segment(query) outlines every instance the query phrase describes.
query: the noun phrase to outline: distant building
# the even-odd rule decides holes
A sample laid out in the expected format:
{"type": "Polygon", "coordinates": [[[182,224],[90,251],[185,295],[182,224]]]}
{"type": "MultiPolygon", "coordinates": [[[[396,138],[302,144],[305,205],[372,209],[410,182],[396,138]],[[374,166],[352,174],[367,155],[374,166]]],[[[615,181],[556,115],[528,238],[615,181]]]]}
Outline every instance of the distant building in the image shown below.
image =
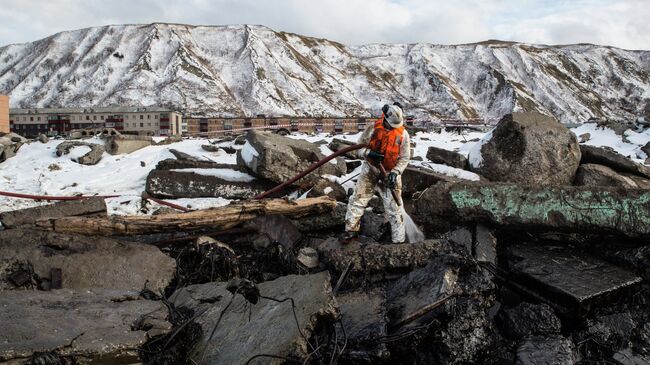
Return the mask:
{"type": "Polygon", "coordinates": [[[5,95],[0,95],[0,132],[5,133],[10,133],[10,128],[9,105],[9,97],[5,95]]]}
{"type": "Polygon", "coordinates": [[[9,110],[10,130],[26,137],[34,137],[41,133],[52,135],[63,135],[74,129],[93,128],[113,128],[124,133],[158,136],[181,135],[183,119],[181,113],[167,108],[155,107],[105,107],[103,108],[53,108],[21,109],[13,108],[9,110]]]}
{"type": "Polygon", "coordinates": [[[310,133],[310,132],[339,134],[340,133],[356,133],[362,131],[369,125],[374,122],[376,118],[358,118],[352,117],[348,118],[310,117],[268,117],[261,114],[256,117],[242,118],[204,118],[190,117],[183,119],[187,124],[187,134],[191,136],[211,137],[215,137],[226,134],[240,134],[247,130],[252,129],[275,130],[282,129],[292,132],[299,132],[310,133]]]}

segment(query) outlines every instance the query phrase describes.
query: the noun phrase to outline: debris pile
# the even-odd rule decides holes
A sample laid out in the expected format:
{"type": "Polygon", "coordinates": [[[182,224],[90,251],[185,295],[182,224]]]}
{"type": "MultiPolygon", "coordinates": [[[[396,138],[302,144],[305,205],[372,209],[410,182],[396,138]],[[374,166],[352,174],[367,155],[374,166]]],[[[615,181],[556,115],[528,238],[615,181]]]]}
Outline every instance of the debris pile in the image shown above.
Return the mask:
{"type": "Polygon", "coordinates": [[[146,193],[156,198],[219,197],[238,200],[220,208],[133,216],[109,216],[102,198],[61,203],[0,214],[0,316],[5,319],[0,336],[0,360],[12,363],[71,363],[84,362],[169,364],[366,363],[435,363],[563,364],[584,363],[638,364],[650,362],[650,285],[650,191],[646,190],[647,169],[611,151],[579,145],[576,137],[553,119],[532,113],[516,113],[506,117],[465,159],[463,155],[431,148],[425,162],[412,164],[404,173],[404,206],[427,236],[423,241],[393,245],[379,199],[372,200],[363,217],[360,240],[342,245],[348,186],[361,162],[352,154],[332,161],[269,200],[249,199],[296,175],[328,153],[348,146],[351,142],[338,138],[329,143],[312,143],[266,132],[250,132],[247,136],[214,141],[201,149],[202,156],[171,150],[175,158],[160,161],[147,177],[146,193]],[[426,168],[428,162],[454,168],[452,175],[426,168]],[[463,180],[456,170],[480,173],[476,181],[463,180]]]}

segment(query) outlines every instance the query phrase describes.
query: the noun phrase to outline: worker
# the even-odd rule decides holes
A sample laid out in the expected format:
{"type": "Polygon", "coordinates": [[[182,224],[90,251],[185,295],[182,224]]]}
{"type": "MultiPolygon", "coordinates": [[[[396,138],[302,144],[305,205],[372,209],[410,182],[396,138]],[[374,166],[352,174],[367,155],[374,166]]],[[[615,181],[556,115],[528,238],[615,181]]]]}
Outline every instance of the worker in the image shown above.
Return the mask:
{"type": "Polygon", "coordinates": [[[367,144],[367,148],[363,148],[357,151],[360,158],[364,159],[353,195],[350,197],[346,215],[346,230],[342,243],[347,243],[358,238],[360,227],[360,220],[377,187],[383,203],[385,215],[391,226],[391,238],[393,243],[405,243],[405,228],[402,215],[401,192],[402,188],[401,176],[410,161],[410,148],[409,135],[404,126],[404,117],[401,105],[397,102],[392,105],[384,105],[381,118],[363,132],[358,143],[367,144]],[[382,176],[380,164],[384,167],[387,176],[382,176]],[[394,191],[398,201],[393,196],[390,190],[394,191]]]}

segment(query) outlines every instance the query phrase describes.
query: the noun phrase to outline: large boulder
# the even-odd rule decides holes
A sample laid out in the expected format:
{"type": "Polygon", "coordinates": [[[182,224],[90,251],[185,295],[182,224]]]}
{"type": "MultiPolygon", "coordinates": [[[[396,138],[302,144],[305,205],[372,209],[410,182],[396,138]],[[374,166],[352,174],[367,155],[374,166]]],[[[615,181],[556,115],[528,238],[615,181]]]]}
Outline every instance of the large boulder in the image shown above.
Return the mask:
{"type": "MultiPolygon", "coordinates": [[[[271,354],[275,356],[288,357],[307,362],[309,355],[317,345],[308,342],[317,327],[326,319],[333,321],[337,315],[337,305],[332,293],[329,275],[326,271],[311,275],[291,275],[258,284],[259,294],[268,298],[260,298],[253,295],[246,296],[250,300],[260,299],[252,306],[244,296],[248,292],[230,293],[226,282],[216,282],[188,286],[178,290],[171,296],[170,300],[176,308],[185,307],[202,314],[194,320],[201,326],[202,333],[198,342],[191,351],[190,356],[195,359],[205,359],[199,363],[212,364],[244,364],[257,354],[271,354]]],[[[258,363],[273,363],[263,357],[258,363]]]]}
{"type": "MultiPolygon", "coordinates": [[[[277,183],[282,183],[308,168],[312,164],[326,157],[321,151],[318,145],[305,141],[282,136],[275,133],[251,130],[246,136],[246,143],[237,155],[237,161],[240,166],[246,166],[254,173],[277,183]]],[[[309,180],[324,175],[331,175],[340,176],[346,173],[347,168],[344,159],[339,157],[325,164],[304,179],[309,180]]]]}
{"type": "Polygon", "coordinates": [[[650,168],[629,159],[629,158],[618,153],[610,147],[598,147],[586,145],[580,145],[581,155],[581,164],[599,164],[607,166],[619,172],[625,172],[648,178],[650,178],[650,168]]]}
{"type": "Polygon", "coordinates": [[[151,245],[126,243],[103,237],[93,237],[63,234],[36,230],[13,229],[0,232],[0,290],[21,287],[39,287],[45,289],[51,286],[54,276],[53,270],[58,269],[61,274],[61,287],[68,289],[83,290],[94,288],[103,288],[133,290],[140,290],[145,287],[156,292],[163,290],[170,284],[174,276],[176,267],[175,260],[164,254],[156,247],[151,245]]]}
{"type": "Polygon", "coordinates": [[[583,164],[578,168],[574,182],[574,185],[579,186],[614,186],[632,189],[639,188],[650,189],[650,180],[639,176],[627,173],[620,173],[605,165],[593,164],[589,163],[587,164],[583,164]]]}
{"type": "Polygon", "coordinates": [[[536,113],[513,113],[503,117],[494,130],[483,138],[469,153],[470,169],[492,181],[512,182],[535,185],[570,185],[580,162],[581,155],[579,145],[574,134],[552,117],[536,113]]]}
{"type": "Polygon", "coordinates": [[[166,319],[168,312],[165,305],[159,301],[145,300],[139,297],[138,291],[96,289],[75,291],[66,289],[49,291],[27,291],[23,290],[5,291],[0,295],[0,318],[2,318],[2,329],[0,333],[0,361],[6,361],[10,364],[71,364],[84,363],[127,364],[140,364],[139,349],[153,334],[163,334],[170,331],[171,325],[166,319]]]}

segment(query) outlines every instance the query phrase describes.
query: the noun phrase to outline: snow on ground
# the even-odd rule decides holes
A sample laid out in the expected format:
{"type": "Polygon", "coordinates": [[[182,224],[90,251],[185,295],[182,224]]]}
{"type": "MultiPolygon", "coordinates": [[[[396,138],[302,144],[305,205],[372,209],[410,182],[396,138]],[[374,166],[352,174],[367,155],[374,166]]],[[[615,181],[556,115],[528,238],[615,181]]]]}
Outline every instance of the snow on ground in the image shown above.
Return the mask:
{"type": "Polygon", "coordinates": [[[595,123],[587,123],[571,130],[578,137],[585,133],[590,133],[590,139],[583,144],[595,146],[608,146],[612,148],[622,155],[626,156],[639,163],[643,163],[647,157],[645,153],[641,151],[641,147],[650,141],[650,128],[640,133],[631,130],[627,130],[624,137],[616,135],[614,131],[608,128],[598,128],[595,123]]]}
{"type": "MultiPolygon", "coordinates": [[[[45,144],[34,142],[22,146],[16,156],[0,164],[0,190],[28,194],[58,196],[89,195],[119,195],[118,198],[107,199],[109,214],[142,214],[140,196],[144,190],[146,177],[159,161],[173,157],[168,149],[175,149],[203,160],[208,160],[224,164],[236,164],[236,154],[227,154],[223,151],[209,152],[202,149],[201,145],[209,143],[207,139],[188,139],[177,143],[143,148],[130,154],[113,156],[106,153],[98,164],[93,166],[80,165],[70,159],[88,150],[80,147],[73,149],[70,154],[59,157],[55,155],[56,146],[63,140],[51,140],[45,144]]],[[[439,133],[417,132],[411,139],[415,143],[414,156],[421,157],[423,161],[411,161],[412,165],[430,169],[437,172],[475,181],[477,176],[473,173],[432,163],[426,159],[427,150],[431,146],[457,151],[466,156],[486,132],[468,132],[461,134],[443,131],[439,133]]],[[[591,133],[591,138],[586,144],[598,146],[609,146],[641,163],[647,156],[640,150],[650,139],[650,129],[642,132],[627,131],[624,138],[607,129],[597,129],[594,124],[586,124],[571,130],[578,136],[584,133],[591,133]]],[[[170,200],[168,201],[195,209],[222,206],[228,204],[230,200],[219,198],[199,198],[170,200]]],[[[181,170],[190,171],[248,183],[254,178],[247,174],[227,169],[181,170]]],[[[291,135],[291,138],[302,139],[312,142],[324,141],[329,143],[335,138],[356,142],[361,133],[347,135],[305,134],[291,135]]],[[[0,212],[47,204],[31,200],[0,197],[0,212]]],[[[346,189],[354,187],[355,177],[359,172],[358,168],[343,177],[330,177],[346,189]]],[[[256,152],[251,147],[237,145],[230,141],[216,144],[223,147],[243,148],[251,161],[256,152]]],[[[323,145],[320,151],[329,154],[329,149],[323,145]]],[[[100,138],[86,141],[101,143],[100,138]]]]}
{"type": "Polygon", "coordinates": [[[183,172],[190,172],[205,176],[212,176],[217,177],[224,180],[232,182],[250,182],[256,179],[255,177],[245,173],[231,169],[219,168],[188,168],[184,169],[173,169],[170,171],[183,172]]]}

